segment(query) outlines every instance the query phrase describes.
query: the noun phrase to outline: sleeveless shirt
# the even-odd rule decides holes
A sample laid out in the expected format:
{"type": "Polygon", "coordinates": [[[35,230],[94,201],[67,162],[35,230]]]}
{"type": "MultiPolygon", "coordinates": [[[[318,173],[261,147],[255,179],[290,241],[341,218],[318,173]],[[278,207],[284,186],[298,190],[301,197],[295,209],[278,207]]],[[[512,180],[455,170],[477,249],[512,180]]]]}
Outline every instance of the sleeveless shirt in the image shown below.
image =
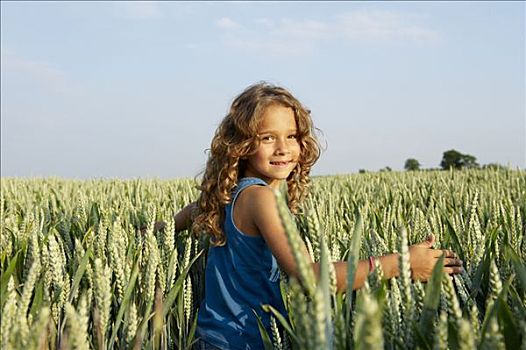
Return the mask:
{"type": "Polygon", "coordinates": [[[209,343],[223,349],[251,350],[264,348],[254,311],[258,314],[269,335],[271,334],[270,327],[270,314],[262,310],[261,305],[269,304],[276,308],[281,314],[287,317],[280,290],[280,271],[276,260],[262,236],[249,236],[240,231],[233,222],[233,206],[240,192],[252,185],[267,185],[262,179],[250,177],[241,179],[233,192],[231,202],[225,206],[225,220],[223,229],[226,236],[226,244],[222,246],[210,246],[205,272],[205,295],[198,312],[197,327],[197,336],[209,343]]]}

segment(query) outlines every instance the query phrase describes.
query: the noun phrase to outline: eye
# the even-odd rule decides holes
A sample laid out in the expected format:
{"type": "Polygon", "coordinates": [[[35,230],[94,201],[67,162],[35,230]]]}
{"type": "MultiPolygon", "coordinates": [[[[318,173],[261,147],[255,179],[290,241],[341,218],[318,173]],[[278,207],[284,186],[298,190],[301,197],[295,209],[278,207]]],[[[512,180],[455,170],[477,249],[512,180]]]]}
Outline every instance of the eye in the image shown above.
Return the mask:
{"type": "Polygon", "coordinates": [[[292,134],[288,136],[288,139],[297,139],[297,134],[292,134]]]}
{"type": "Polygon", "coordinates": [[[264,136],[260,136],[260,140],[264,142],[270,142],[274,140],[275,139],[273,135],[262,135],[264,136]]]}

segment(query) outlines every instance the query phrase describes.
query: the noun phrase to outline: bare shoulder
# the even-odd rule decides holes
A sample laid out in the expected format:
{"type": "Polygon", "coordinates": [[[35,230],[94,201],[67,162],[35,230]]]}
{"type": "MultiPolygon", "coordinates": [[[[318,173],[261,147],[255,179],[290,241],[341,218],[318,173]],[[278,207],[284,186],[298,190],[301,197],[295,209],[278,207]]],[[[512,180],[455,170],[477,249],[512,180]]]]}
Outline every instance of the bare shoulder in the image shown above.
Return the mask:
{"type": "Polygon", "coordinates": [[[270,204],[276,203],[274,192],[270,187],[266,186],[259,186],[251,186],[245,189],[240,195],[238,200],[242,200],[248,202],[252,205],[257,207],[258,206],[264,206],[270,204]]]}
{"type": "Polygon", "coordinates": [[[251,217],[256,217],[262,215],[266,215],[269,209],[273,209],[276,208],[276,201],[275,196],[273,191],[270,187],[266,186],[250,186],[240,193],[239,197],[236,201],[236,207],[240,208],[243,213],[251,217]]]}
{"type": "Polygon", "coordinates": [[[239,208],[239,212],[246,218],[261,229],[262,220],[268,220],[269,217],[273,217],[278,215],[276,204],[276,200],[273,189],[267,186],[250,186],[240,193],[235,206],[239,208]]]}
{"type": "Polygon", "coordinates": [[[267,186],[251,186],[245,190],[244,206],[246,209],[245,214],[246,212],[263,236],[264,236],[266,230],[270,230],[272,232],[276,230],[276,225],[281,225],[281,221],[280,221],[276,203],[276,198],[273,189],[267,186]]]}
{"type": "Polygon", "coordinates": [[[272,216],[272,208],[275,208],[275,200],[273,190],[265,186],[250,186],[242,191],[237,198],[233,210],[233,219],[236,226],[244,233],[250,235],[261,235],[261,221],[270,216],[272,216]]]}

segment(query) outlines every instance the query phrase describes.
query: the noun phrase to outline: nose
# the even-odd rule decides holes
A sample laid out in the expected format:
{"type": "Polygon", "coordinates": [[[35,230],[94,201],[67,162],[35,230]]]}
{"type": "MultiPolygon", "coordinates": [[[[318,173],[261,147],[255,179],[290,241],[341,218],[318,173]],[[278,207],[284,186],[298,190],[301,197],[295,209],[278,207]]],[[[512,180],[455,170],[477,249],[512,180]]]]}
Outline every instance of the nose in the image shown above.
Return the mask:
{"type": "Polygon", "coordinates": [[[279,138],[276,143],[276,147],[275,152],[277,154],[282,155],[290,153],[289,146],[286,140],[279,138]]]}

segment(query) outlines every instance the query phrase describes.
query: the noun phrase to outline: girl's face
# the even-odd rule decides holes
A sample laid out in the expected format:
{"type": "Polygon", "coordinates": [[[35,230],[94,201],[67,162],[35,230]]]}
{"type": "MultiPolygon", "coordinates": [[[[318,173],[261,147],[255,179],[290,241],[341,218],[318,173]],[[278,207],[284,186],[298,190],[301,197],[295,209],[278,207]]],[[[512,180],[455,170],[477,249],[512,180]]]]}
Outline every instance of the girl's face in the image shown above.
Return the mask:
{"type": "Polygon", "coordinates": [[[300,146],[297,137],[297,125],[294,113],[291,108],[282,106],[277,104],[268,106],[263,114],[261,123],[258,129],[258,137],[260,142],[258,147],[256,153],[248,157],[247,162],[247,167],[244,175],[248,177],[257,177],[265,181],[273,188],[278,189],[281,181],[286,179],[295,167],[300,158],[300,146]]]}

